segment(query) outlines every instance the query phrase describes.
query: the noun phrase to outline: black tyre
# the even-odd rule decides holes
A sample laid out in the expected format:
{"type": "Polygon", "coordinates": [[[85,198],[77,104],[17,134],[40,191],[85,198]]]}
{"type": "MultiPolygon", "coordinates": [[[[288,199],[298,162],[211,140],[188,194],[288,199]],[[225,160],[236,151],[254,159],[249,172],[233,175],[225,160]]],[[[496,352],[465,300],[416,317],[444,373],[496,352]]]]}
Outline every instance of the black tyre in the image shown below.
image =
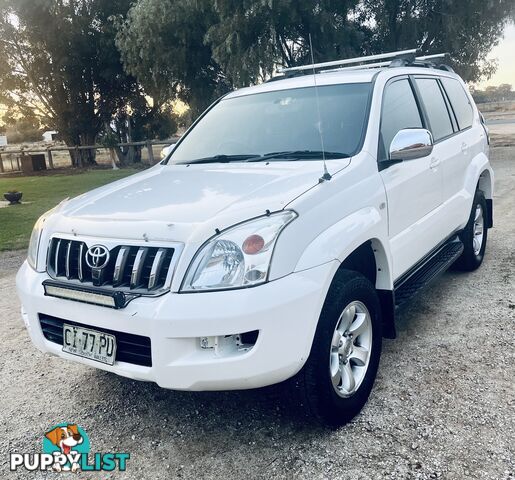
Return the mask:
{"type": "Polygon", "coordinates": [[[461,256],[457,260],[453,266],[454,269],[465,271],[472,271],[478,268],[481,264],[483,260],[486,247],[488,230],[487,227],[488,223],[487,218],[488,213],[486,201],[482,191],[477,190],[475,194],[470,216],[466,226],[460,234],[460,238],[464,245],[464,250],[461,256]]]}
{"type": "Polygon", "coordinates": [[[379,301],[374,286],[362,275],[354,271],[343,270],[338,272],[330,288],[322,310],[309,357],[303,369],[291,380],[297,398],[308,414],[323,424],[332,427],[337,427],[348,422],[359,413],[369,397],[376,375],[380,359],[382,340],[382,333],[379,301]]]}

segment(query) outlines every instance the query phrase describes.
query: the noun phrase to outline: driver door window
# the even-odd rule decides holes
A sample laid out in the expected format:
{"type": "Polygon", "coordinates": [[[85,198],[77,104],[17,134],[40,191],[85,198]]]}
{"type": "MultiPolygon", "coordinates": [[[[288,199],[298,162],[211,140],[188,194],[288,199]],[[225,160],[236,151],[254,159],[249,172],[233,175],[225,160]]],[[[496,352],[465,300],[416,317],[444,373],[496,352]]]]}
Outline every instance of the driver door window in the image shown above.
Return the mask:
{"type": "Polygon", "coordinates": [[[395,135],[401,130],[405,128],[420,128],[423,126],[419,110],[412,90],[408,79],[402,79],[389,84],[384,92],[382,112],[380,150],[380,159],[387,159],[390,145],[395,135]]]}

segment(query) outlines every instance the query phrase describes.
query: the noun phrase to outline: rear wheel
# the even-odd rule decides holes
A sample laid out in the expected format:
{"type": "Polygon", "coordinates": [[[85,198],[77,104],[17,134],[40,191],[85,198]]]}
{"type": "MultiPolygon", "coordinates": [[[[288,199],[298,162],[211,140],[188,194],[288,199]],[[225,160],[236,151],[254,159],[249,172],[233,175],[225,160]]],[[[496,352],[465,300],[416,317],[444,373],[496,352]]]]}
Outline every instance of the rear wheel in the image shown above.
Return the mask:
{"type": "Polygon", "coordinates": [[[486,247],[487,237],[487,217],[488,213],[486,201],[482,191],[477,190],[474,197],[474,201],[468,223],[459,236],[464,245],[464,250],[461,256],[457,260],[453,267],[456,269],[464,271],[472,271],[478,268],[481,264],[483,260],[486,247]]]}
{"type": "Polygon", "coordinates": [[[303,406],[309,414],[325,425],[335,427],[345,424],[357,415],[367,401],[375,379],[380,358],[382,337],[379,302],[373,285],[362,274],[342,269],[336,276],[325,301],[317,328],[310,355],[304,367],[293,380],[295,391],[303,406]]]}

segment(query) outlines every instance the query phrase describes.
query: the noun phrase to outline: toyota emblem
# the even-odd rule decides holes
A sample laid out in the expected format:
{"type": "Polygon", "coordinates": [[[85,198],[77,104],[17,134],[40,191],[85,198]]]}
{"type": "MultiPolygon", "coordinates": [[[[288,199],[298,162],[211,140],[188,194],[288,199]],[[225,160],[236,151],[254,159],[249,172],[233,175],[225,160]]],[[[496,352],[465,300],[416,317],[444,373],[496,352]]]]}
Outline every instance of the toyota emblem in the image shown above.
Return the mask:
{"type": "Polygon", "coordinates": [[[110,254],[108,249],[102,245],[94,245],[89,248],[86,253],[85,258],[86,263],[90,268],[95,269],[101,269],[105,267],[108,263],[110,258],[110,254]]]}

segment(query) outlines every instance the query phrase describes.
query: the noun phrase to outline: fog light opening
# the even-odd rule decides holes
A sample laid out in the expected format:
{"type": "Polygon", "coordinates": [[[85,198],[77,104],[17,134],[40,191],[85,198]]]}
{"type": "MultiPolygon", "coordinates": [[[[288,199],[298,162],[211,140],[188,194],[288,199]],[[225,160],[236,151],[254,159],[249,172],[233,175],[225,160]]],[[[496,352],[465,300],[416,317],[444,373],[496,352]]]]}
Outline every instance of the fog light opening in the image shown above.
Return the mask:
{"type": "Polygon", "coordinates": [[[253,348],[257,341],[259,334],[259,330],[255,330],[242,333],[222,336],[212,336],[200,337],[198,338],[200,349],[206,351],[213,351],[218,356],[224,357],[240,353],[245,353],[249,351],[253,348]]]}
{"type": "Polygon", "coordinates": [[[254,346],[257,341],[259,335],[259,331],[257,330],[253,330],[255,331],[251,331],[240,334],[240,337],[242,345],[249,345],[254,346]]]}

